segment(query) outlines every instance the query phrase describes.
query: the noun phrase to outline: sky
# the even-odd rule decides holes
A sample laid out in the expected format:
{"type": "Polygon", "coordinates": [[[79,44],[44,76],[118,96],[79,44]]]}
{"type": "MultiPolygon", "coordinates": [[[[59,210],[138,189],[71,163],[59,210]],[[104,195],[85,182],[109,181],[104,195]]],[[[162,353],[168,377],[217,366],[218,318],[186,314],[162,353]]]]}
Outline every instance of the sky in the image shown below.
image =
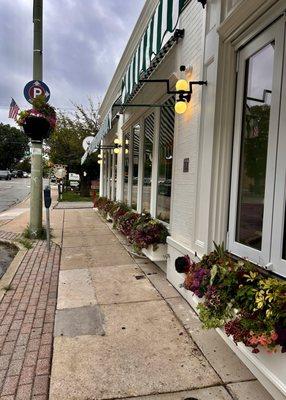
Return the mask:
{"type": "MultiPolygon", "coordinates": [[[[72,109],[71,101],[78,104],[87,104],[87,98],[91,97],[95,103],[103,98],[135,24],[146,0],[43,0],[44,5],[43,32],[44,37],[43,68],[43,81],[50,87],[51,95],[49,103],[58,108],[68,111],[72,109]]],[[[7,123],[14,125],[12,119],[8,119],[8,112],[12,96],[21,109],[30,108],[23,95],[24,85],[32,79],[33,28],[32,17],[33,0],[0,0],[0,122],[7,123]]]]}

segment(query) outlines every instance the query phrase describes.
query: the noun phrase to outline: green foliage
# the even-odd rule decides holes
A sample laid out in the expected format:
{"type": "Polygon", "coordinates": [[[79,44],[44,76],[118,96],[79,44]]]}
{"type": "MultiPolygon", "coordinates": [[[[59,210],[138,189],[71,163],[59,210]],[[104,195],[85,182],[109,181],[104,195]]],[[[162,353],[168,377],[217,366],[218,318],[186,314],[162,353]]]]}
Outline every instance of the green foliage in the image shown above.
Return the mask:
{"type": "Polygon", "coordinates": [[[0,123],[0,169],[13,169],[18,162],[29,152],[28,139],[26,135],[18,129],[5,124],[0,123]]]}
{"type": "Polygon", "coordinates": [[[30,249],[33,247],[32,241],[24,237],[20,238],[16,241],[18,242],[23,245],[23,246],[29,250],[30,249]]]}
{"type": "Polygon", "coordinates": [[[47,117],[51,117],[56,115],[56,113],[55,108],[46,102],[45,97],[44,95],[40,95],[35,98],[34,99],[32,103],[34,109],[36,110],[44,116],[47,117]]]}
{"type": "MultiPolygon", "coordinates": [[[[47,232],[46,227],[42,227],[41,229],[36,232],[32,232],[29,226],[29,224],[25,229],[22,234],[22,236],[24,239],[28,239],[35,240],[33,239],[42,240],[46,240],[47,238],[47,232]]],[[[50,230],[50,238],[52,238],[53,237],[51,228],[50,230]]]]}
{"type": "Polygon", "coordinates": [[[75,202],[82,201],[92,201],[91,197],[88,197],[82,196],[78,193],[76,193],[72,191],[66,191],[68,192],[63,192],[61,201],[75,202]]]}
{"type": "Polygon", "coordinates": [[[16,170],[20,170],[25,171],[29,173],[31,172],[31,157],[29,156],[30,157],[26,157],[20,161],[20,162],[15,165],[14,169],[16,170]]]}
{"type": "Polygon", "coordinates": [[[199,312],[200,319],[203,325],[203,328],[208,329],[220,327],[222,326],[233,317],[233,314],[231,306],[227,306],[215,312],[213,309],[211,309],[201,302],[200,304],[198,304],[197,308],[199,312]]]}
{"type": "Polygon", "coordinates": [[[232,336],[236,343],[241,341],[247,346],[252,347],[255,353],[259,351],[258,346],[263,346],[272,352],[277,344],[282,345],[282,352],[286,351],[286,282],[280,279],[272,277],[266,277],[259,272],[255,266],[244,260],[235,260],[224,250],[224,246],[215,245],[215,250],[209,254],[204,256],[200,262],[191,264],[185,279],[184,287],[203,299],[198,306],[199,317],[206,329],[224,327],[227,334],[232,336]]]}
{"type": "Polygon", "coordinates": [[[270,110],[270,106],[266,104],[261,105],[256,105],[249,108],[249,114],[245,114],[245,124],[247,136],[244,140],[244,147],[245,155],[244,160],[246,172],[248,177],[253,179],[253,186],[252,191],[257,194],[264,195],[264,185],[266,169],[269,125],[270,110]],[[258,134],[254,138],[251,131],[256,127],[258,134]]]}
{"type": "Polygon", "coordinates": [[[97,207],[101,215],[106,218],[109,216],[113,219],[113,227],[117,229],[126,236],[136,252],[140,252],[144,248],[153,245],[155,250],[158,244],[162,243],[166,243],[166,239],[169,234],[165,225],[158,221],[151,218],[150,214],[146,213],[138,214],[131,210],[130,207],[123,202],[114,202],[104,197],[100,197],[96,199],[94,206],[97,207]]]}

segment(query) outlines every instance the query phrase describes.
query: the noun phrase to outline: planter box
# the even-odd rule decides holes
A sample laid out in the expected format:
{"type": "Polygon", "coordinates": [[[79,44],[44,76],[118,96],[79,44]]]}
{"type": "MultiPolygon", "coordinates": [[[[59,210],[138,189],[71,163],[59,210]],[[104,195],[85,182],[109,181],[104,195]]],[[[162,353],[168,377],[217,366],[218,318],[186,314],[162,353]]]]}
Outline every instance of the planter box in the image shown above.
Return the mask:
{"type": "Polygon", "coordinates": [[[151,245],[146,248],[144,248],[142,249],[142,253],[152,261],[156,262],[157,261],[166,261],[167,257],[167,244],[159,244],[155,246],[153,245],[151,245]],[[157,249],[155,250],[154,251],[154,246],[157,249]]]}
{"type": "Polygon", "coordinates": [[[113,222],[113,220],[109,213],[107,213],[107,217],[106,218],[107,222],[113,222]]]}
{"type": "MultiPolygon", "coordinates": [[[[251,349],[247,347],[242,343],[236,345],[231,338],[226,335],[223,328],[216,328],[217,332],[241,360],[249,369],[266,389],[273,396],[275,400],[285,400],[286,396],[286,370],[285,366],[286,360],[286,353],[281,353],[281,347],[277,345],[277,353],[270,354],[264,349],[260,347],[260,352],[256,354],[252,353],[251,349]]],[[[181,274],[177,273],[174,266],[175,260],[177,257],[183,255],[181,251],[169,245],[168,251],[170,254],[170,258],[168,258],[167,275],[167,280],[173,285],[192,307],[196,313],[197,312],[196,307],[201,300],[190,291],[185,289],[183,285],[185,274],[181,274]]],[[[188,250],[183,253],[188,255],[188,250]]]]}

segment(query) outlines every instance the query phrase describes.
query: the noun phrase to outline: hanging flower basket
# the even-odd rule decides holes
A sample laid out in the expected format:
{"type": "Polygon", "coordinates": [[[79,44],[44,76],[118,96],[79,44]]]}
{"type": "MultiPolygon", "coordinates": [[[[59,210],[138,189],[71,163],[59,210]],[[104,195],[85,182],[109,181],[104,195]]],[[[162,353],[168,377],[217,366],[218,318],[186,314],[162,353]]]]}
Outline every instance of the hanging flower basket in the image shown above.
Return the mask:
{"type": "Polygon", "coordinates": [[[18,116],[17,121],[18,125],[22,127],[26,135],[30,137],[33,141],[40,141],[49,137],[51,133],[55,128],[56,124],[56,113],[54,108],[48,104],[43,96],[38,96],[33,102],[33,108],[28,110],[21,111],[18,116]]]}
{"type": "Polygon", "coordinates": [[[38,140],[47,139],[50,135],[52,128],[49,122],[45,117],[29,115],[25,120],[25,123],[22,125],[25,133],[27,136],[31,137],[32,140],[38,140]]]}

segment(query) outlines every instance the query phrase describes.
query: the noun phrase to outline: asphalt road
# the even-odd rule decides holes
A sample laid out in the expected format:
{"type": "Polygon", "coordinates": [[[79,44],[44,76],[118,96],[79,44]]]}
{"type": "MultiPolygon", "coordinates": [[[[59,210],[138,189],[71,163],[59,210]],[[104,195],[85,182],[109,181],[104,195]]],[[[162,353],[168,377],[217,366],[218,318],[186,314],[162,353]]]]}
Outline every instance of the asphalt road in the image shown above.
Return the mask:
{"type": "Polygon", "coordinates": [[[30,178],[19,178],[15,179],[15,178],[10,181],[0,180],[0,212],[7,210],[10,207],[20,202],[27,197],[30,192],[30,178]]]}

